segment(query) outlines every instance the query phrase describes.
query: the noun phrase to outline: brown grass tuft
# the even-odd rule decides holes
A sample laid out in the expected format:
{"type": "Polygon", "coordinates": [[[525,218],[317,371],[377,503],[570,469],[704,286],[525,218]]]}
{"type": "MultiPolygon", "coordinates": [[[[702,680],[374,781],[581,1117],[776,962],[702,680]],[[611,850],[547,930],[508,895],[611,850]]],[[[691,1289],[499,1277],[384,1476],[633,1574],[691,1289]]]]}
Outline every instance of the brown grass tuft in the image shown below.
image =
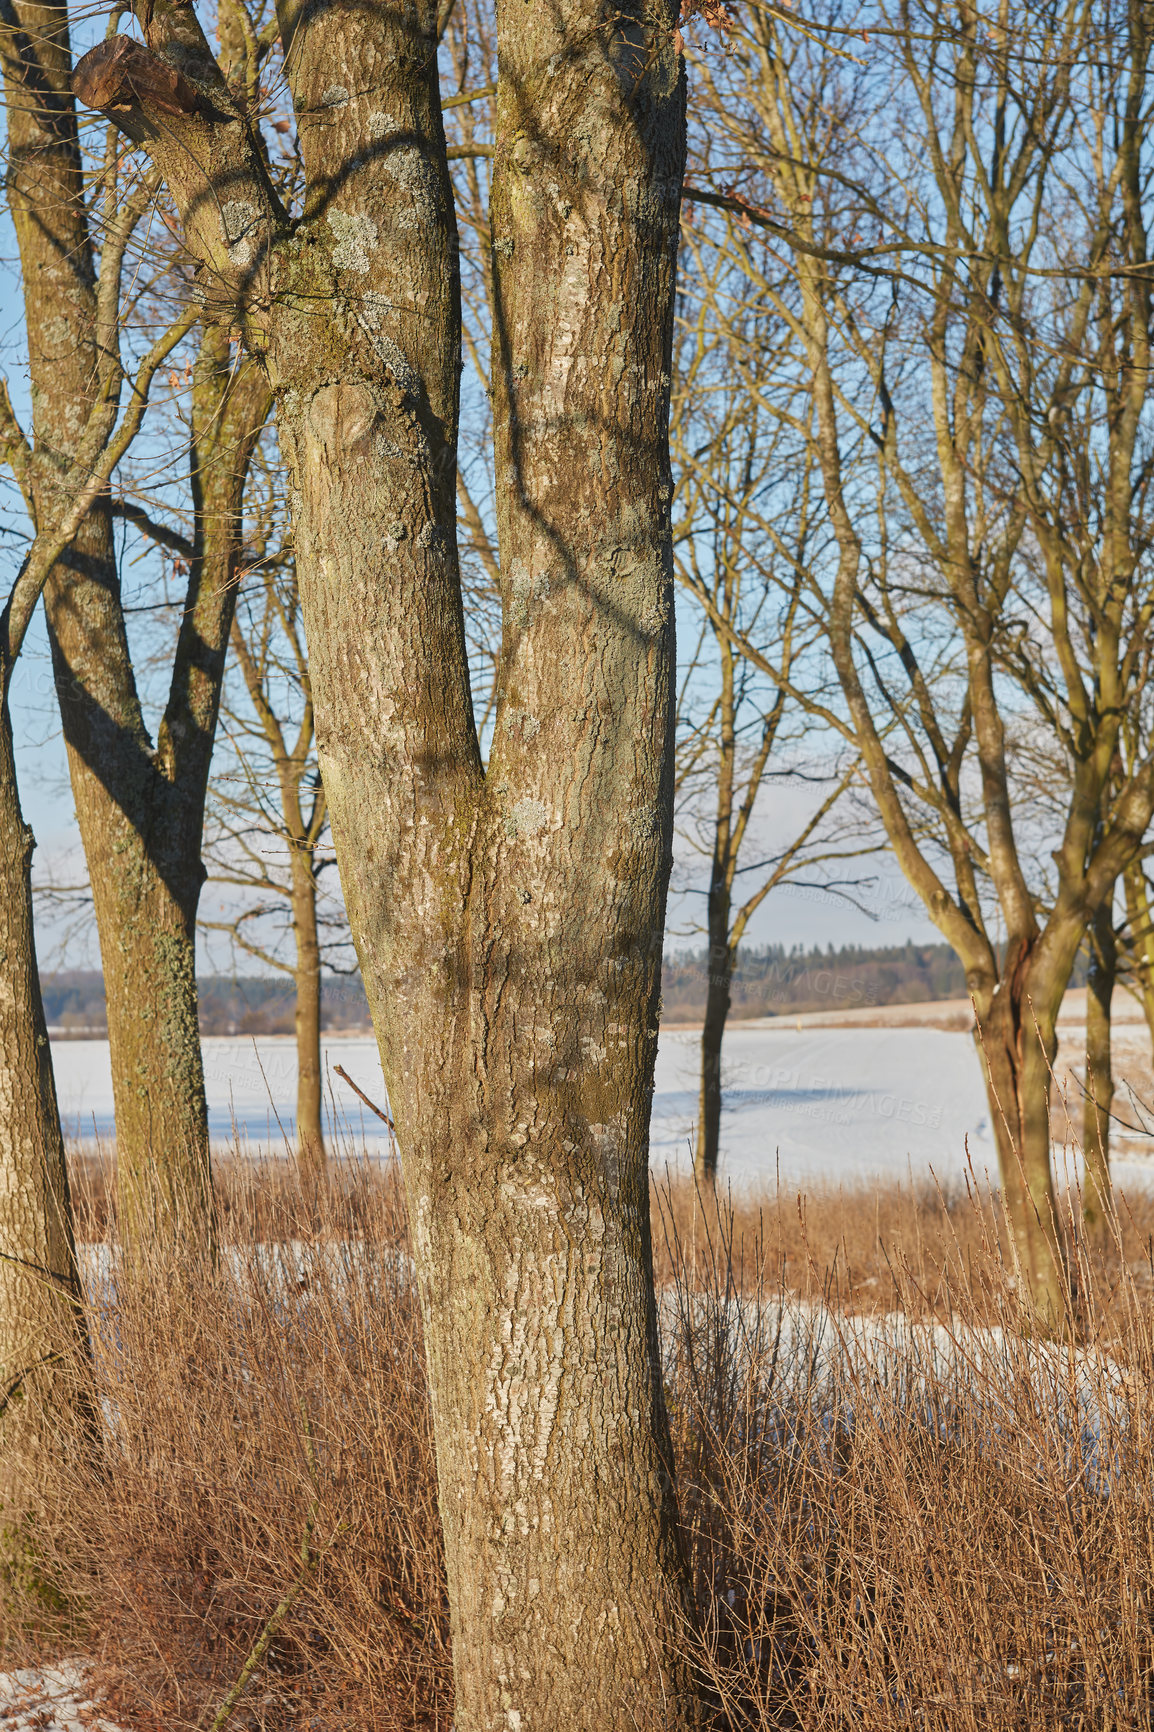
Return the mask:
{"type": "Polygon", "coordinates": [[[227,1167],[220,1176],[223,1247],[219,1270],[170,1267],[157,1258],[131,1273],[102,1247],[90,1314],[107,1447],[96,1472],[74,1479],[57,1519],[56,1553],[72,1599],[84,1604],[103,1678],[132,1725],[204,1729],[212,1720],[286,1596],[291,1602],[229,1723],[236,1727],[383,1728],[447,1726],[449,1661],[441,1547],[419,1321],[399,1185],[394,1173],[340,1167],[325,1187],[301,1187],[290,1167],[227,1167]]]}
{"type": "MultiPolygon", "coordinates": [[[[1065,1338],[1041,1329],[1007,1273],[996,1199],[896,1189],[714,1200],[684,1184],[659,1187],[654,1215],[668,1392],[700,1629],[695,1641],[714,1726],[738,1729],[1146,1729],[1154,1716],[1154,1501],[1151,1494],[1154,1388],[1148,1203],[1123,1205],[1111,1248],[1093,1260],[1076,1244],[1065,1338]]],[[[68,1469],[44,1508],[44,1573],[63,1608],[54,1627],[41,1620],[40,1646],[85,1644],[125,1725],[206,1732],[279,1608],[284,1612],[228,1723],[273,1732],[449,1727],[452,1705],[447,1624],[427,1398],[402,1199],[393,1170],[339,1162],[321,1189],[302,1189],[289,1165],[223,1164],[217,1173],[225,1249],[217,1272],[154,1265],[130,1276],[118,1269],[107,1172],[75,1163],[80,1236],[111,1235],[86,1255],[106,1447],[97,1471],[68,1469]]]]}

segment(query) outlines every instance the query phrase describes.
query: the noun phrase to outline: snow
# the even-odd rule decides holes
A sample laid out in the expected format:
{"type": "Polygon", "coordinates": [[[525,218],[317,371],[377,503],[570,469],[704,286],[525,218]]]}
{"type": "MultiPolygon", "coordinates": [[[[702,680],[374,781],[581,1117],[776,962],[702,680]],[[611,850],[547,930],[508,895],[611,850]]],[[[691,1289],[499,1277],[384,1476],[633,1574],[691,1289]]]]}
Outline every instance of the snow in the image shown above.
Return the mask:
{"type": "MultiPolygon", "coordinates": [[[[799,1180],[849,1182],[926,1176],[931,1165],[943,1182],[961,1177],[965,1172],[967,1140],[976,1172],[996,1164],[979,1064],[969,1034],[921,1028],[800,1027],[782,1021],[733,1025],[728,1029],[723,1050],[722,1175],[736,1186],[781,1181],[791,1185],[799,1180]]],[[[685,1169],[697,1111],[698,1031],[669,1027],[663,1030],[658,1057],[652,1128],[653,1163],[685,1169]]]]}
{"type": "MultiPolygon", "coordinates": [[[[969,1163],[979,1180],[997,1165],[978,1056],[968,1032],[923,1026],[831,1026],[804,1019],[731,1024],[723,1052],[722,1179],[737,1187],[923,1180],[933,1172],[945,1186],[962,1180],[969,1163]]],[[[203,1040],[211,1135],[215,1144],[282,1155],[292,1146],[296,1076],[295,1043],[288,1037],[222,1037],[203,1040]]],[[[652,1120],[652,1162],[656,1171],[688,1172],[697,1107],[699,1031],[667,1025],[660,1036],[652,1120]]],[[[384,1128],[334,1072],[339,1064],[378,1106],[388,1101],[372,1036],[336,1036],[324,1042],[328,1121],[353,1147],[384,1156],[389,1146],[384,1128]]],[[[114,1123],[108,1049],[105,1041],[54,1042],[57,1086],[66,1133],[84,1139],[112,1137],[114,1123]]],[[[1154,1158],[1123,1143],[1117,1148],[1116,1173],[1130,1183],[1154,1178],[1154,1158]]]]}
{"type": "Polygon", "coordinates": [[[80,1659],[70,1659],[53,1666],[23,1669],[0,1675],[0,1720],[5,1732],[118,1732],[118,1728],[100,1715],[96,1702],[92,1699],[88,1663],[80,1659]]]}

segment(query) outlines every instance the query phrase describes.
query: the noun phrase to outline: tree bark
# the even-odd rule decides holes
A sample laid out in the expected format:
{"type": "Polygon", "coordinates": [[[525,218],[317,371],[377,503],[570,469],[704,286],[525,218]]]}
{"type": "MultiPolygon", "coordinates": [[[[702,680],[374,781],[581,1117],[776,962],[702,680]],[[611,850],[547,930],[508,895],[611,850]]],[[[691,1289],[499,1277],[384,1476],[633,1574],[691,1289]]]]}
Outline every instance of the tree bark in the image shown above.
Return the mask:
{"type": "Polygon", "coordinates": [[[321,1062],[321,1009],[322,991],[320,949],[318,940],[316,888],[311,851],[291,849],[293,935],[295,948],[295,1028],[298,1068],[296,1134],[298,1164],[302,1174],[316,1178],[322,1174],[327,1160],[322,1126],[323,1078],[321,1062]]]}
{"type": "Polygon", "coordinates": [[[713,917],[713,898],[711,893],[706,1003],[701,1042],[701,1072],[695,1162],[695,1169],[699,1179],[712,1186],[716,1182],[720,1145],[720,1121],[723,1093],[721,1072],[723,1039],[730,1007],[733,954],[729,943],[728,908],[715,924],[713,917]]]}
{"type": "MultiPolygon", "coordinates": [[[[168,712],[155,752],[145,729],[127,641],[107,495],[97,501],[44,589],[53,663],[79,825],[89,869],[105,979],[113,1076],[122,1226],[129,1235],[155,1230],[208,1243],[212,1234],[207,1122],[195,989],[194,922],[202,875],[199,846],[206,777],[233,596],[215,555],[196,562],[177,652],[168,712]]],[[[0,30],[8,117],[10,201],[21,259],[33,402],[35,507],[38,521],[52,513],[55,476],[67,467],[100,385],[96,271],[85,206],[66,9],[16,0],[13,27],[0,30]]],[[[243,400],[228,378],[226,338],[211,336],[194,398],[194,442],[208,445],[226,473],[214,482],[194,460],[194,479],[211,544],[235,542],[239,491],[235,459],[244,453],[246,433],[234,424],[224,430],[226,399],[243,400]],[[231,522],[221,490],[237,495],[231,522]]]]}
{"type": "Polygon", "coordinates": [[[994,988],[973,992],[976,1020],[975,1036],[981,1057],[1006,1210],[1018,1271],[1043,1313],[1057,1321],[1063,1309],[1064,1258],[1059,1217],[1052,1176],[1050,1114],[1053,1068],[1057,1053],[1056,1021],[1077,948],[1079,928],[1068,921],[1059,935],[1061,942],[1014,939],[1006,944],[1000,975],[994,988]]]}
{"type": "MultiPolygon", "coordinates": [[[[211,1249],[214,1238],[212,1183],[195,975],[196,914],[205,874],[200,853],[204,806],[226,654],[242,557],[242,499],[249,458],[268,413],[269,395],[262,371],[250,363],[234,366],[226,331],[210,326],[203,334],[193,376],[190,468],[194,521],[188,590],[174,660],[169,699],[154,750],[141,727],[133,744],[124,728],[108,739],[106,707],[86,705],[85,751],[73,753],[73,783],[90,859],[114,855],[114,871],[92,877],[105,980],[116,1114],[120,1229],[129,1241],[161,1233],[177,1242],[211,1249]]],[[[73,635],[70,658],[58,653],[58,680],[72,681],[77,663],[87,669],[82,691],[97,683],[99,638],[73,635]]]]}
{"type": "Polygon", "coordinates": [[[160,161],[202,264],[207,296],[267,359],[290,480],[320,759],[345,894],[402,1149],[425,1326],[454,1647],[457,1732],[525,1732],[559,1726],[688,1725],[697,1717],[686,1644],[690,1597],[680,1554],[652,1284],[647,1161],[665,895],[672,850],[673,617],[668,416],[672,303],[684,145],[684,85],[671,2],[628,4],[607,19],[598,0],[498,6],[500,81],[493,203],[494,413],[505,628],[499,709],[487,772],[482,770],[469,689],[456,543],[455,475],[460,334],[456,234],[437,83],[433,0],[319,14],[285,4],[280,17],[307,178],[304,220],[293,226],[270,192],[248,124],[188,9],[157,0],[144,22],[151,53],[117,39],[85,57],[77,84],[160,161]],[[159,115],[123,67],[140,54],[183,83],[159,115]]]}
{"type": "Polygon", "coordinates": [[[1115,1090],[1112,1071],[1111,1030],[1112,998],[1118,969],[1112,896],[1101,904],[1092,923],[1087,988],[1086,1032],[1083,1128],[1083,1153],[1085,1168],[1083,1195],[1083,1221],[1090,1240],[1099,1244],[1105,1243],[1111,1208],[1111,1190],[1109,1148],[1110,1118],[1115,1090]]]}
{"type": "Polygon", "coordinates": [[[70,1198],[52,1064],[36,963],[31,884],[32,835],[20,810],[6,693],[0,704],[0,1563],[12,1563],[31,1545],[34,1561],[36,1536],[27,1532],[28,1511],[60,1453],[90,1421],[82,1366],[87,1344],[73,1236],[70,1198]]]}
{"type": "Polygon", "coordinates": [[[499,0],[497,132],[492,196],[494,441],[505,627],[502,689],[473,864],[467,943],[474,995],[470,1047],[445,1123],[472,1128],[451,1179],[431,1137],[413,1176],[428,1270],[460,1271],[449,1306],[430,1307],[429,1343],[454,1624],[460,1720],[469,1728],[685,1724],[694,1712],[685,1652],[690,1613],[680,1555],[652,1288],[647,1159],[665,897],[672,843],[674,657],[668,418],[673,291],[684,146],[684,82],[674,49],[672,7],[625,5],[608,17],[586,0],[529,9],[499,0]]]}
{"type": "Polygon", "coordinates": [[[1141,1003],[1151,1041],[1151,1049],[1154,1054],[1154,917],[1143,858],[1137,855],[1127,867],[1123,876],[1127,915],[1127,928],[1132,957],[1132,974],[1133,988],[1141,1003]]]}

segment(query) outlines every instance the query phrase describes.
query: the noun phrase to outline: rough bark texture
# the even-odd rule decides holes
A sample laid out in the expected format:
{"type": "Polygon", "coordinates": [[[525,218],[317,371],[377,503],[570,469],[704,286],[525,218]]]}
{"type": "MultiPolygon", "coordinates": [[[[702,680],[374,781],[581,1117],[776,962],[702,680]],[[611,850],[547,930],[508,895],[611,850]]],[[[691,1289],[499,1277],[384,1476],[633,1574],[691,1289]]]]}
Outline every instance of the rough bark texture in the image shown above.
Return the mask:
{"type": "Polygon", "coordinates": [[[975,1036],[980,1052],[1006,1210],[1014,1238],[1016,1259],[1022,1278],[1032,1286],[1039,1301],[1056,1309],[1059,1303],[1060,1240],[1051,1169],[1050,1098],[1052,1072],[1057,1050],[1055,1027],[1066,980],[1054,993],[1043,993],[1028,967],[1029,948],[1020,943],[1007,945],[1005,968],[993,989],[971,988],[976,1015],[975,1036]]]}
{"type": "MultiPolygon", "coordinates": [[[[455,531],[457,381],[460,345],[455,224],[440,115],[432,2],[320,13],[284,5],[281,22],[308,183],[304,220],[291,226],[268,191],[248,126],[188,11],[158,0],[146,19],[147,42],[196,87],[189,113],[172,117],[118,85],[116,120],[160,161],[212,286],[267,360],[290,481],[320,758],[344,887],[404,1158],[425,1322],[456,1667],[458,1732],[544,1732],[552,1727],[685,1726],[695,1715],[682,1634],[689,1601],[679,1552],[652,1283],[647,1160],[664,904],[672,841],[673,620],[667,439],[672,298],[684,146],[684,87],[670,3],[634,0],[609,14],[597,0],[498,5],[500,75],[492,223],[495,283],[493,389],[505,627],[499,711],[487,774],[482,772],[469,693],[455,531]],[[231,191],[226,205],[203,199],[204,175],[231,191]]],[[[77,70],[82,88],[108,103],[106,56],[77,70]]]]}
{"type": "Polygon", "coordinates": [[[430,1330],[443,1422],[438,1431],[450,1571],[457,1577],[458,1696],[464,1725],[489,1728],[681,1724],[689,1711],[678,1624],[688,1613],[679,1564],[651,1279],[647,1156],[665,895],[671,852],[674,640],[667,433],[672,297],[683,159],[683,90],[668,6],[498,5],[499,86],[492,208],[494,271],[493,399],[504,618],[502,693],[473,863],[467,945],[472,989],[469,1085],[445,1117],[464,1146],[446,1185],[435,1136],[417,1200],[432,1266],[454,1271],[453,1300],[430,1330]]]}
{"type": "MultiPolygon", "coordinates": [[[[89,867],[107,996],[123,1221],[126,1231],[163,1230],[202,1239],[212,1236],[207,1127],[193,960],[195,910],[203,875],[198,851],[205,785],[233,593],[215,554],[195,565],[164,726],[154,750],[145,727],[127,643],[107,496],[98,500],[44,589],[53,660],[80,831],[89,867]]],[[[16,4],[17,29],[0,32],[8,109],[9,197],[21,256],[33,402],[34,490],[38,522],[55,507],[53,476],[67,467],[99,389],[96,270],[83,197],[66,11],[57,5],[16,4]]],[[[238,407],[245,391],[230,389],[226,340],[214,334],[200,362],[193,432],[222,472],[211,477],[203,456],[196,466],[212,546],[238,501],[248,431],[225,411],[226,396],[238,407]]]]}
{"type": "Polygon", "coordinates": [[[1114,1093],[1111,1046],[1111,1022],[1112,1000],[1117,971],[1117,950],[1113,919],[1113,896],[1098,909],[1092,927],[1087,989],[1083,1138],[1085,1170],[1083,1194],[1083,1219],[1090,1238],[1102,1241],[1107,1233],[1111,1201],[1109,1132],[1114,1093]]]}
{"type": "MultiPolygon", "coordinates": [[[[113,870],[92,874],[106,991],[116,1113],[120,1228],[129,1238],[161,1231],[188,1243],[212,1239],[212,1194],[195,976],[196,911],[205,874],[200,853],[205,796],[241,555],[241,505],[248,460],[269,408],[267,386],[258,367],[233,365],[226,332],[211,326],[204,334],[194,369],[190,466],[195,529],[187,597],[176,648],[169,699],[154,748],[147,737],[137,704],[133,729],[110,726],[116,695],[110,690],[93,706],[78,698],[86,726],[74,730],[84,748],[73,753],[73,784],[90,859],[112,858],[113,870]]],[[[100,636],[76,629],[65,643],[57,629],[58,680],[84,693],[100,678],[100,636]],[[87,670],[84,683],[74,680],[78,665],[87,670]]],[[[132,679],[126,652],[111,663],[132,679]]]]}
{"type": "Polygon", "coordinates": [[[31,883],[32,835],[20,811],[6,697],[0,706],[0,1564],[9,1565],[24,1549],[23,1523],[32,1497],[42,1486],[55,1454],[86,1416],[80,1362],[86,1349],[63,1144],[35,953],[31,883]]]}

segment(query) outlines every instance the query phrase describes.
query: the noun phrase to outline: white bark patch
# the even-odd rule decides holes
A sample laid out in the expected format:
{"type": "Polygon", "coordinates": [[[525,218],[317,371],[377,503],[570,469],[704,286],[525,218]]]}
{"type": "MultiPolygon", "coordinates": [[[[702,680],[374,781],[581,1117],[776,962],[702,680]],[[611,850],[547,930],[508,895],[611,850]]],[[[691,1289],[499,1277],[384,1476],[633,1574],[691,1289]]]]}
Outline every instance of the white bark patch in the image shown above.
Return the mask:
{"type": "Polygon", "coordinates": [[[535,737],[540,731],[540,722],[538,718],[526,710],[518,709],[511,706],[508,712],[508,725],[511,730],[515,729],[519,731],[522,739],[529,740],[535,737]]]}
{"type": "Polygon", "coordinates": [[[367,274],[370,268],[370,254],[378,245],[379,237],[376,225],[367,217],[359,213],[332,211],[326,217],[337,243],[332,254],[333,264],[339,269],[347,269],[360,274],[367,274]]]}
{"type": "Polygon", "coordinates": [[[56,316],[46,321],[42,328],[42,333],[46,342],[55,346],[65,347],[69,344],[72,333],[70,321],[65,316],[56,316]]]}
{"type": "Polygon", "coordinates": [[[508,812],[505,819],[505,830],[510,839],[521,837],[530,837],[542,831],[549,825],[550,815],[546,806],[539,800],[526,796],[520,799],[508,812]]]}
{"type": "Polygon", "coordinates": [[[221,209],[222,231],[230,261],[239,268],[246,268],[252,264],[256,255],[258,237],[253,233],[260,221],[260,212],[250,201],[231,200],[224,203],[221,209]]]}
{"type": "Polygon", "coordinates": [[[364,297],[357,315],[358,321],[380,358],[389,369],[396,384],[406,396],[417,398],[420,393],[420,376],[395,341],[381,331],[381,325],[393,309],[391,301],[385,295],[371,290],[364,297]]]}
{"type": "Polygon", "coordinates": [[[510,622],[515,627],[521,627],[527,623],[530,600],[547,598],[551,589],[548,571],[534,575],[529,566],[519,561],[513,563],[510,572],[510,622]]]}
{"type": "MultiPolygon", "coordinates": [[[[524,1495],[530,1483],[543,1481],[557,1412],[565,1362],[565,1340],[572,1333],[575,1301],[573,1274],[581,1275],[585,1292],[596,1272],[572,1268],[567,1251],[537,1252],[526,1247],[510,1263],[505,1280],[505,1309],[501,1313],[488,1369],[485,1405],[493,1438],[491,1457],[506,1514],[503,1521],[525,1535],[536,1516],[531,1517],[524,1495]]],[[[551,1191],[502,1185],[503,1192],[515,1194],[518,1205],[556,1216],[556,1201],[551,1191]]]]}
{"type": "Polygon", "coordinates": [[[400,228],[415,229],[432,225],[438,217],[437,185],[431,169],[422,150],[415,144],[406,144],[390,151],[381,164],[383,171],[407,193],[411,201],[411,208],[398,213],[397,223],[400,228]]]}

